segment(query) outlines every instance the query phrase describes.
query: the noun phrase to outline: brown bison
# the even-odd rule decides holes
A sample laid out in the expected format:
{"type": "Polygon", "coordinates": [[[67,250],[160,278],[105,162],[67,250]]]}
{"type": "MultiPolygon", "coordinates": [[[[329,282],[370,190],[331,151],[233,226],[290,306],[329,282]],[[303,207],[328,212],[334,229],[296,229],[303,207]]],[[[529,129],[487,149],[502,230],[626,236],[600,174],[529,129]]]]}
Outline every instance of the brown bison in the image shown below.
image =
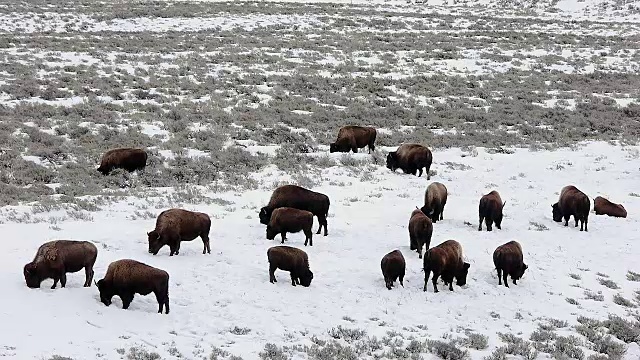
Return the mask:
{"type": "Polygon", "coordinates": [[[422,248],[429,249],[433,231],[433,224],[429,217],[424,214],[421,210],[417,208],[412,212],[408,227],[410,240],[410,250],[415,250],[419,253],[419,258],[422,259],[422,248]]]}
{"type": "Polygon", "coordinates": [[[273,240],[277,234],[281,234],[282,242],[283,244],[286,239],[286,232],[295,233],[303,230],[306,238],[304,244],[306,247],[308,242],[311,247],[312,245],[312,237],[313,215],[311,212],[288,207],[282,207],[274,210],[270,218],[269,224],[267,225],[266,234],[267,239],[273,240]]]}
{"type": "Polygon", "coordinates": [[[461,244],[454,240],[448,240],[428,250],[425,254],[423,261],[423,265],[425,274],[425,278],[423,291],[427,291],[427,286],[430,273],[433,272],[433,278],[432,280],[434,292],[438,293],[437,284],[437,280],[440,276],[445,284],[449,286],[449,290],[453,292],[453,280],[455,277],[457,286],[465,286],[470,263],[464,262],[461,244]]]}
{"type": "Polygon", "coordinates": [[[327,217],[330,204],[329,198],[324,194],[312,191],[296,185],[283,185],[274,190],[267,206],[261,208],[259,215],[260,222],[265,225],[268,225],[273,211],[278,208],[283,207],[289,207],[308,211],[317,217],[320,225],[316,234],[320,234],[322,227],[324,227],[324,236],[328,236],[327,223],[327,217]]]}
{"type": "Polygon", "coordinates": [[[368,145],[369,154],[376,149],[374,144],[376,139],[377,133],[376,129],[371,127],[351,126],[344,126],[339,130],[337,140],[330,144],[330,153],[337,152],[349,152],[350,150],[357,154],[358,148],[362,148],[368,145]]]}
{"type": "Polygon", "coordinates": [[[479,225],[478,230],[482,232],[482,222],[485,220],[487,231],[492,231],[492,225],[495,221],[496,228],[501,229],[501,224],[503,217],[503,209],[506,203],[507,202],[503,202],[498,192],[495,190],[481,197],[479,204],[479,225]]]}
{"type": "Polygon", "coordinates": [[[615,217],[626,218],[627,216],[627,212],[625,208],[620,204],[616,204],[609,201],[609,200],[599,196],[594,199],[594,210],[596,215],[606,215],[615,217]]]}
{"type": "Polygon", "coordinates": [[[571,215],[574,215],[575,227],[577,227],[580,220],[580,231],[588,231],[587,229],[588,217],[590,209],[590,201],[587,195],[582,192],[573,185],[569,185],[562,188],[558,202],[552,205],[552,210],[553,220],[560,223],[564,217],[565,222],[565,226],[567,226],[571,215]]]}
{"type": "Polygon", "coordinates": [[[395,152],[390,152],[387,156],[386,164],[387,168],[395,172],[399,168],[405,173],[421,176],[423,172],[422,168],[425,168],[427,176],[427,180],[430,180],[429,170],[432,163],[432,153],[427,147],[417,144],[404,144],[399,146],[395,152]]]}
{"type": "Polygon", "coordinates": [[[112,262],[108,267],[105,277],[97,282],[96,285],[99,289],[101,302],[107,306],[111,304],[113,296],[119,296],[123,304],[123,309],[128,309],[133,299],[135,294],[146,295],[152,292],[155,294],[159,307],[158,313],[162,313],[164,305],[166,315],[169,313],[169,298],[168,294],[169,278],[169,274],[165,271],[131,259],[123,259],[112,262]]]}
{"type": "Polygon", "coordinates": [[[100,166],[97,170],[104,175],[109,174],[113,169],[120,168],[130,172],[137,170],[143,170],[146,166],[148,154],[142,149],[132,148],[116,148],[108,151],[103,155],[100,166]]]}
{"type": "Polygon", "coordinates": [[[29,288],[39,288],[42,281],[51,278],[55,281],[50,289],[55,289],[59,280],[63,289],[66,285],[66,273],[75,273],[85,268],[85,280],[84,287],[90,287],[94,274],[93,267],[97,257],[97,248],[92,243],[85,241],[56,240],[42,244],[38,249],[33,261],[25,265],[23,271],[26,283],[29,288]]]}
{"type": "Polygon", "coordinates": [[[206,213],[188,211],[188,210],[174,208],[163,211],[159,216],[156,221],[155,229],[147,233],[149,246],[148,251],[155,256],[164,245],[170,246],[170,256],[179,255],[180,245],[181,241],[190,241],[200,236],[203,242],[203,254],[211,252],[209,234],[211,223],[210,217],[206,213]]]}
{"type": "Polygon", "coordinates": [[[269,265],[270,284],[277,282],[274,274],[276,269],[280,269],[284,271],[289,271],[290,273],[292,284],[294,287],[298,284],[308,288],[313,278],[313,274],[309,268],[308,255],[302,250],[287,246],[275,246],[268,249],[267,254],[269,265]]]}
{"type": "Polygon", "coordinates": [[[427,188],[425,192],[424,201],[424,205],[421,209],[423,213],[429,217],[433,223],[443,219],[443,211],[447,201],[448,192],[446,187],[442,183],[436,182],[432,182],[427,188]]]}
{"type": "Polygon", "coordinates": [[[406,265],[405,260],[402,254],[399,250],[394,250],[383,257],[381,261],[381,268],[387,289],[389,290],[393,287],[393,283],[398,279],[402,287],[404,287],[403,283],[403,279],[405,274],[406,265]]]}
{"type": "Polygon", "coordinates": [[[502,280],[504,280],[504,286],[509,287],[507,279],[507,275],[511,276],[514,285],[517,285],[516,281],[522,278],[523,275],[528,266],[523,263],[523,254],[521,246],[517,241],[511,241],[496,248],[493,254],[493,260],[497,273],[499,281],[499,285],[502,285],[502,280]]]}

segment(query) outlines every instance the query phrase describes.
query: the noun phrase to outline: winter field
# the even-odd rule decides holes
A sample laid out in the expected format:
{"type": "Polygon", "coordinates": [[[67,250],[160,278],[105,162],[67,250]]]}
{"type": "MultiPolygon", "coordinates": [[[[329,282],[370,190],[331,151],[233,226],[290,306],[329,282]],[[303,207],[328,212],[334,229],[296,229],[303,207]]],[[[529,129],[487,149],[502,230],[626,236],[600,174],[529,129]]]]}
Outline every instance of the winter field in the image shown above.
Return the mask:
{"type": "Polygon", "coordinates": [[[0,357],[43,360],[84,359],[452,359],[640,359],[640,222],[636,216],[640,211],[640,1],[517,1],[505,0],[401,2],[342,1],[229,2],[109,2],[63,1],[50,6],[46,1],[0,2],[0,231],[3,241],[0,275],[4,293],[0,301],[0,357]],[[49,279],[38,289],[27,289],[21,270],[42,243],[56,239],[89,240],[99,248],[94,279],[102,278],[110,262],[129,257],[169,272],[171,314],[158,314],[155,296],[137,296],[127,311],[116,296],[110,308],[101,304],[96,286],[83,289],[84,273],[69,274],[67,288],[51,290],[49,279]],[[288,273],[276,270],[277,284],[269,284],[266,250],[281,240],[268,241],[257,215],[276,186],[294,183],[329,195],[328,237],[314,235],[314,247],[303,247],[304,234],[288,234],[288,244],[307,251],[314,277],[311,287],[291,287],[288,273]],[[435,224],[431,247],[451,238],[460,242],[471,268],[466,286],[423,292],[422,261],[409,248],[407,225],[412,210],[423,205],[424,190],[431,181],[443,182],[450,192],[442,221],[435,224]],[[212,217],[211,254],[203,256],[200,238],[182,244],[180,255],[171,257],[166,246],[155,257],[147,252],[147,236],[160,212],[171,207],[207,212],[212,217]],[[599,195],[626,206],[628,219],[590,215],[588,233],[552,221],[551,208],[563,186],[574,184],[592,199],[599,195]],[[419,142],[433,149],[432,181],[386,169],[385,156],[403,142],[419,142]],[[493,249],[511,239],[521,242],[528,270],[518,285],[499,286],[492,262],[493,249]],[[375,154],[328,154],[340,125],[369,125],[379,129],[375,154]],[[106,177],[96,171],[102,152],[120,146],[145,147],[151,155],[146,170],[130,174],[119,170],[106,177]],[[478,232],[478,200],[495,188],[506,202],[503,229],[478,232]],[[380,268],[380,258],[393,249],[401,249],[408,264],[404,287],[386,290],[380,268]]]}

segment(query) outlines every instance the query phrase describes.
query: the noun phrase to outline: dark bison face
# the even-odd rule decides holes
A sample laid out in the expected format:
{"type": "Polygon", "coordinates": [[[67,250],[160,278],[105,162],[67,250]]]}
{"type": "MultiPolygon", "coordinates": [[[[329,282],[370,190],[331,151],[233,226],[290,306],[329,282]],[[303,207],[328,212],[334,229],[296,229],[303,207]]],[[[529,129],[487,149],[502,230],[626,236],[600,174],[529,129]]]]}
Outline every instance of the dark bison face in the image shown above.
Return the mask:
{"type": "Polygon", "coordinates": [[[259,213],[260,224],[261,223],[267,226],[270,220],[271,214],[272,211],[266,207],[262,207],[259,213]]]}
{"type": "Polygon", "coordinates": [[[470,264],[465,262],[462,269],[460,270],[456,276],[456,284],[459,286],[465,286],[467,277],[469,268],[470,268],[470,264]]]}
{"type": "Polygon", "coordinates": [[[310,270],[306,270],[299,278],[300,282],[300,286],[301,285],[305,287],[309,287],[311,282],[313,278],[313,274],[310,270]]]}
{"type": "Polygon", "coordinates": [[[527,265],[523,263],[522,266],[519,271],[515,274],[514,279],[516,279],[517,280],[522,278],[524,274],[526,269],[528,269],[528,267],[527,265]]]}
{"type": "Polygon", "coordinates": [[[562,220],[562,214],[560,210],[559,205],[560,204],[556,203],[552,205],[552,209],[553,220],[556,222],[561,222],[562,220]]]}
{"type": "Polygon", "coordinates": [[[398,168],[398,164],[397,153],[395,152],[391,152],[387,155],[386,166],[387,168],[393,171],[394,171],[398,168]]]}
{"type": "Polygon", "coordinates": [[[26,283],[29,288],[40,288],[41,280],[38,274],[34,265],[30,263],[30,264],[25,265],[23,271],[26,283]]]}
{"type": "Polygon", "coordinates": [[[110,171],[110,169],[106,167],[104,167],[101,165],[98,169],[97,167],[97,171],[103,174],[103,175],[107,175],[110,171]]]}
{"type": "Polygon", "coordinates": [[[113,291],[109,285],[103,280],[105,279],[102,279],[95,283],[98,288],[99,289],[101,302],[107,306],[111,305],[111,300],[113,296],[113,291]]]}
{"type": "Polygon", "coordinates": [[[266,238],[269,240],[273,240],[277,234],[277,232],[269,225],[267,225],[266,234],[266,238]]]}
{"type": "Polygon", "coordinates": [[[433,215],[434,211],[433,210],[426,207],[427,206],[422,206],[424,207],[420,208],[421,212],[431,219],[432,221],[433,219],[433,215]]]}
{"type": "Polygon", "coordinates": [[[330,153],[333,153],[338,151],[338,148],[336,143],[331,143],[330,146],[330,153]]]}
{"type": "Polygon", "coordinates": [[[164,244],[161,242],[160,235],[154,230],[146,234],[148,234],[148,244],[149,242],[148,252],[154,255],[158,255],[157,254],[164,244]]]}

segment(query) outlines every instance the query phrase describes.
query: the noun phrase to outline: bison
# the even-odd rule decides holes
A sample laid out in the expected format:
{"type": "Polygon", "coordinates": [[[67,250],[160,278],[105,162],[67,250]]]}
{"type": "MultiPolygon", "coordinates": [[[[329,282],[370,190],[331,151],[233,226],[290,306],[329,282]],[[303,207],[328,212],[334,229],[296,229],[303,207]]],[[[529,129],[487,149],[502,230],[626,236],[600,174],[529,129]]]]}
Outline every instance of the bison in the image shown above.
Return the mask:
{"type": "Polygon", "coordinates": [[[421,209],[423,213],[429,217],[433,223],[443,219],[443,211],[447,201],[448,192],[446,187],[442,183],[436,182],[432,182],[427,188],[425,192],[424,201],[424,205],[421,209]]]}
{"type": "Polygon", "coordinates": [[[286,239],[286,232],[295,233],[301,231],[303,231],[305,235],[305,241],[304,245],[307,246],[307,242],[312,247],[312,237],[313,215],[311,212],[288,207],[282,207],[274,210],[270,218],[269,224],[267,225],[266,234],[267,239],[273,240],[277,234],[281,234],[282,242],[283,244],[286,239]]]}
{"type": "Polygon", "coordinates": [[[419,258],[422,259],[422,248],[429,249],[433,231],[433,224],[429,217],[424,214],[421,210],[416,208],[411,214],[408,227],[410,240],[410,250],[415,250],[419,253],[419,258]]]}
{"type": "Polygon", "coordinates": [[[562,188],[558,202],[552,205],[552,210],[553,220],[560,223],[564,217],[565,222],[565,226],[567,226],[571,215],[574,215],[575,227],[577,227],[580,220],[580,231],[588,231],[587,229],[588,217],[590,209],[590,201],[588,196],[572,185],[569,185],[562,188]]]}
{"type": "Polygon", "coordinates": [[[423,263],[425,278],[423,291],[427,292],[427,286],[430,273],[433,272],[433,278],[432,280],[434,292],[438,293],[437,284],[437,280],[440,276],[445,284],[449,286],[449,290],[453,292],[453,280],[455,277],[457,286],[465,286],[470,263],[464,262],[461,244],[454,240],[448,240],[432,248],[427,251],[424,256],[423,263]]]}
{"type": "Polygon", "coordinates": [[[394,250],[383,257],[381,261],[381,268],[387,289],[389,290],[393,287],[393,283],[398,279],[402,287],[404,287],[403,283],[403,279],[405,274],[406,265],[405,260],[402,254],[399,250],[394,250]]]}
{"type": "Polygon", "coordinates": [[[502,201],[499,193],[495,190],[481,197],[479,204],[479,225],[478,230],[482,232],[482,222],[485,220],[487,231],[492,231],[492,226],[495,221],[496,228],[501,229],[501,224],[503,217],[503,209],[506,203],[502,201]]]}
{"type": "Polygon", "coordinates": [[[313,274],[309,268],[308,255],[302,250],[296,248],[280,245],[282,246],[275,246],[268,249],[267,254],[269,265],[270,284],[277,282],[274,274],[276,269],[279,269],[290,272],[291,280],[293,287],[297,284],[307,287],[309,286],[313,278],[313,274]]]}
{"type": "Polygon", "coordinates": [[[517,285],[516,281],[521,278],[528,267],[523,261],[523,254],[521,246],[517,241],[510,241],[496,248],[493,254],[493,260],[497,273],[499,281],[499,285],[502,285],[502,281],[504,278],[504,286],[509,287],[507,279],[507,275],[511,276],[514,285],[517,285]]]}
{"type": "Polygon", "coordinates": [[[283,185],[274,190],[267,206],[261,208],[259,214],[260,224],[268,225],[273,211],[278,208],[285,207],[289,207],[308,211],[317,216],[320,225],[316,234],[320,234],[322,227],[324,227],[324,236],[328,236],[327,223],[327,219],[330,202],[329,197],[321,193],[315,192],[296,185],[283,185]]]}
{"type": "Polygon", "coordinates": [[[372,127],[350,126],[344,126],[339,130],[337,140],[330,144],[330,153],[337,152],[349,152],[350,150],[357,154],[358,148],[362,148],[368,145],[369,154],[376,149],[374,144],[376,139],[377,133],[376,129],[372,127]]]}
{"type": "Polygon", "coordinates": [[[169,312],[169,298],[168,294],[169,278],[169,274],[165,271],[131,259],[123,259],[112,262],[108,267],[105,277],[97,282],[96,285],[99,289],[101,302],[107,306],[111,304],[113,296],[119,296],[123,304],[123,309],[128,309],[133,299],[135,294],[146,295],[152,292],[155,294],[159,307],[158,313],[162,313],[163,305],[167,315],[169,312]]]}
{"type": "Polygon", "coordinates": [[[600,196],[599,196],[594,199],[594,210],[596,215],[606,215],[615,217],[626,218],[627,216],[627,212],[625,208],[621,204],[617,204],[613,203],[606,199],[600,196]]]}
{"type": "Polygon", "coordinates": [[[180,245],[181,241],[190,241],[200,236],[203,242],[203,254],[207,253],[211,254],[209,234],[211,223],[210,217],[206,213],[188,211],[188,210],[173,208],[161,212],[156,221],[155,229],[147,233],[149,246],[147,250],[155,256],[164,245],[170,246],[170,256],[179,255],[180,245]]]}
{"type": "Polygon", "coordinates": [[[404,173],[416,175],[417,171],[419,178],[424,171],[421,169],[425,168],[427,176],[427,180],[430,180],[429,170],[432,163],[432,153],[427,147],[417,144],[404,144],[399,146],[395,152],[390,152],[387,156],[386,164],[387,168],[395,172],[399,167],[404,173]]]}
{"type": "Polygon", "coordinates": [[[113,169],[120,168],[130,172],[144,169],[146,166],[148,156],[144,149],[132,148],[118,148],[107,151],[102,157],[101,163],[97,171],[101,172],[104,175],[109,174],[113,169]]]}
{"type": "Polygon", "coordinates": [[[56,240],[42,244],[38,249],[33,261],[24,266],[23,271],[26,283],[29,288],[39,288],[42,281],[51,277],[54,281],[51,289],[55,289],[59,280],[63,289],[66,285],[66,273],[75,273],[85,268],[85,278],[84,287],[90,287],[94,274],[93,267],[97,257],[97,248],[91,243],[86,241],[56,240]]]}

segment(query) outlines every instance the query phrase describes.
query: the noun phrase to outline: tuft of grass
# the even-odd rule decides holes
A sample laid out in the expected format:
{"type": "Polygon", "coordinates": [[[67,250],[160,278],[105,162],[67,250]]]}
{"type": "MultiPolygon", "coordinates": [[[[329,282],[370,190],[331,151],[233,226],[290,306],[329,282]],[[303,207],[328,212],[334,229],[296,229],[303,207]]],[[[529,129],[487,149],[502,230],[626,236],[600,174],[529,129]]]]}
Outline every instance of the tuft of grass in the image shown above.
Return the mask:
{"type": "Polygon", "coordinates": [[[163,358],[157,353],[148,351],[141,346],[136,346],[130,348],[126,358],[128,360],[158,360],[163,358]]]}
{"type": "Polygon", "coordinates": [[[621,288],[615,282],[609,279],[600,278],[599,281],[600,284],[610,289],[616,290],[621,288]]]}
{"type": "Polygon", "coordinates": [[[639,282],[640,280],[640,273],[637,273],[629,270],[627,274],[627,280],[635,282],[639,282]]]}
{"type": "Polygon", "coordinates": [[[635,308],[636,306],[632,301],[625,298],[620,294],[615,294],[613,297],[613,301],[615,304],[630,308],[635,308]]]}
{"type": "Polygon", "coordinates": [[[599,290],[598,294],[588,290],[585,290],[584,294],[586,299],[591,300],[597,301],[601,302],[604,301],[604,296],[599,290]]]}
{"type": "Polygon", "coordinates": [[[462,340],[462,345],[463,345],[472,349],[481,350],[485,350],[488,346],[488,337],[484,335],[476,333],[468,333],[466,338],[462,340]]]}
{"type": "Polygon", "coordinates": [[[332,338],[337,339],[342,339],[348,342],[362,339],[366,335],[366,331],[359,329],[351,329],[343,327],[339,325],[333,328],[328,331],[328,333],[332,338]]]}
{"type": "Polygon", "coordinates": [[[451,360],[466,360],[470,358],[469,352],[466,350],[458,348],[456,342],[452,341],[446,342],[438,340],[427,340],[426,347],[428,351],[434,354],[442,359],[451,360]]]}
{"type": "Polygon", "coordinates": [[[566,298],[565,300],[570,304],[575,305],[579,305],[579,302],[576,300],[572,298],[566,298]]]}
{"type": "Polygon", "coordinates": [[[530,225],[529,230],[542,231],[546,231],[550,229],[544,224],[533,221],[530,221],[529,223],[530,225]]]}
{"type": "Polygon", "coordinates": [[[246,335],[250,333],[252,329],[248,328],[243,328],[236,326],[234,326],[229,332],[235,335],[246,335]]]}
{"type": "Polygon", "coordinates": [[[500,354],[504,353],[513,355],[520,356],[527,360],[532,360],[536,358],[538,354],[538,352],[535,348],[532,343],[516,336],[512,334],[502,333],[498,333],[498,335],[502,341],[508,344],[504,347],[496,349],[495,353],[500,354]]]}
{"type": "Polygon", "coordinates": [[[570,277],[576,280],[581,280],[581,276],[577,274],[573,273],[569,274],[570,277]]]}

